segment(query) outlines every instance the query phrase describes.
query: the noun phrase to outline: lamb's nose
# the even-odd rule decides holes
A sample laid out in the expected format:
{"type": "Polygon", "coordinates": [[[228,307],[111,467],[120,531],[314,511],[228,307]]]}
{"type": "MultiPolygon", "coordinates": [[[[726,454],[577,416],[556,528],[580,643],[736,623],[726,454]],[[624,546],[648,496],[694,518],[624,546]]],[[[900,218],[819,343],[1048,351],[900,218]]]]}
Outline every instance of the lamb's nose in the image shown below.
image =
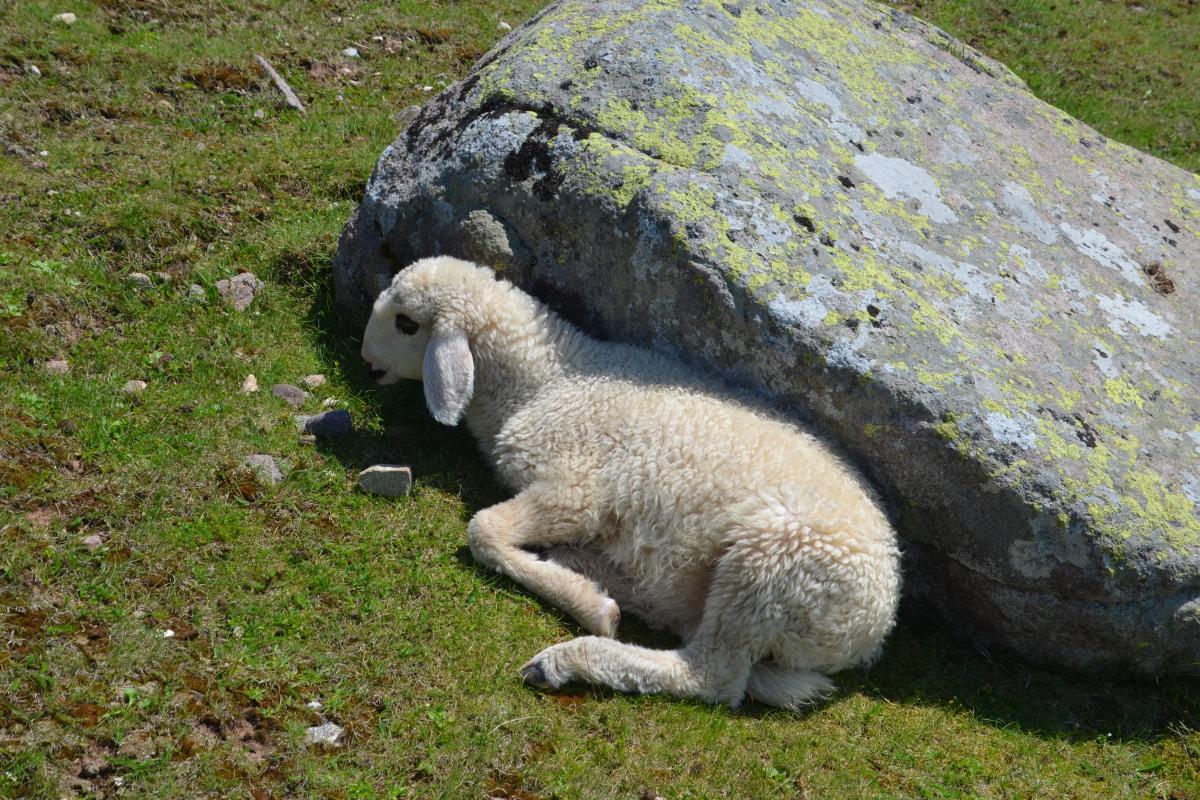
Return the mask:
{"type": "Polygon", "coordinates": [[[377,369],[371,363],[366,364],[369,377],[373,380],[378,380],[386,375],[386,370],[377,369]]]}

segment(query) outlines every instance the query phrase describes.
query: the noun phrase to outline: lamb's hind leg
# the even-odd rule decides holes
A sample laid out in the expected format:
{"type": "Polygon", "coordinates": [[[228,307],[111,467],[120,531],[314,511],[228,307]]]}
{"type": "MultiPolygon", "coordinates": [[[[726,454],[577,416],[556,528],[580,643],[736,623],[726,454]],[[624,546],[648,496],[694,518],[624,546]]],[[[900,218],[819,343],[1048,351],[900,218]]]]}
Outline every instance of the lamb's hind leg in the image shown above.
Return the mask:
{"type": "Polygon", "coordinates": [[[662,693],[739,706],[745,695],[753,661],[776,631],[778,626],[753,598],[754,588],[747,586],[744,572],[727,553],[717,564],[698,627],[683,647],[675,650],[655,650],[593,637],[582,637],[546,648],[521,669],[526,682],[544,688],[556,689],[574,680],[603,685],[625,692],[662,693]]]}
{"type": "Polygon", "coordinates": [[[585,630],[600,636],[614,636],[619,620],[619,606],[594,583],[582,575],[557,563],[540,559],[524,547],[579,542],[589,535],[584,511],[571,501],[570,493],[556,490],[555,486],[540,484],[530,487],[512,499],[479,511],[468,524],[468,540],[472,554],[479,563],[501,572],[574,617],[585,630]]]}

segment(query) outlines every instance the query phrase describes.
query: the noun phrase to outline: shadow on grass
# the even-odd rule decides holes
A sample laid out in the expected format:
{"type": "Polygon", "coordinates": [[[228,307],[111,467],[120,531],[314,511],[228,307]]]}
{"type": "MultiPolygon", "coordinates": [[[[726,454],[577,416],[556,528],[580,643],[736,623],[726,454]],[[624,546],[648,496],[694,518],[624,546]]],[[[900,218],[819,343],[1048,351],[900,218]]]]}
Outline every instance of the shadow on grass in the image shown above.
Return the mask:
{"type": "MultiPolygon", "coordinates": [[[[1018,730],[1045,738],[1078,741],[1101,739],[1151,741],[1200,728],[1200,680],[1173,679],[1156,682],[1062,675],[1033,667],[1007,654],[984,652],[954,640],[948,632],[926,622],[905,619],[887,643],[882,660],[870,671],[852,670],[836,675],[840,695],[859,693],[889,703],[959,709],[996,728],[1018,730]]],[[[388,426],[382,435],[359,431],[347,438],[320,443],[321,449],[352,470],[383,462],[416,464],[420,482],[462,498],[468,516],[506,498],[466,429],[440,426],[427,413],[420,384],[404,383],[381,390],[359,368],[360,325],[348,323],[334,312],[332,287],[327,283],[317,288],[308,319],[326,364],[342,364],[355,389],[375,401],[388,426]]],[[[677,647],[679,640],[627,615],[621,622],[620,640],[653,648],[677,647]]],[[[560,620],[565,628],[582,634],[577,625],[561,611],[535,597],[546,613],[560,620]]],[[[608,697],[614,693],[599,687],[570,687],[566,696],[608,697]]],[[[740,713],[757,716],[778,711],[751,702],[740,713]]],[[[465,569],[479,569],[464,545],[456,556],[465,569]]],[[[525,590],[502,576],[492,576],[503,585],[526,595],[525,590]]]]}

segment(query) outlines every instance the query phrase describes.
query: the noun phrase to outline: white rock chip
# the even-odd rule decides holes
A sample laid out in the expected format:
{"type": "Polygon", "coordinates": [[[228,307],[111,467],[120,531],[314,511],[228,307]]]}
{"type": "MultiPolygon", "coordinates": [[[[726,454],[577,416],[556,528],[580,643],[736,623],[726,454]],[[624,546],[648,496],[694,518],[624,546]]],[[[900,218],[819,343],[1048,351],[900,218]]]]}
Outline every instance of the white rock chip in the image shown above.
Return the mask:
{"type": "Polygon", "coordinates": [[[499,30],[506,31],[512,31],[512,26],[508,23],[504,21],[500,21],[497,26],[499,30]]]}
{"type": "Polygon", "coordinates": [[[412,485],[412,469],[408,466],[379,464],[372,466],[360,472],[358,480],[359,487],[369,493],[393,497],[401,497],[406,496],[410,493],[412,485]]]}
{"type": "Polygon", "coordinates": [[[339,747],[341,737],[344,731],[343,727],[331,722],[327,722],[321,725],[310,727],[305,731],[305,744],[316,745],[326,747],[339,747]]]}
{"type": "Polygon", "coordinates": [[[257,379],[254,374],[249,374],[242,383],[240,390],[241,394],[252,394],[257,392],[259,388],[257,379]]]}
{"type": "Polygon", "coordinates": [[[359,58],[359,51],[354,47],[348,47],[341,51],[342,55],[348,58],[359,58]]]}
{"type": "Polygon", "coordinates": [[[134,379],[136,380],[129,380],[123,385],[122,390],[125,394],[132,395],[137,395],[144,391],[148,385],[145,381],[134,379]]]}
{"type": "Polygon", "coordinates": [[[55,22],[61,23],[69,26],[75,24],[77,18],[75,14],[70,12],[64,12],[53,15],[52,20],[55,22]]]}
{"type": "Polygon", "coordinates": [[[309,389],[315,389],[322,386],[326,383],[326,377],[322,374],[313,374],[307,376],[301,380],[303,386],[309,389]]]}

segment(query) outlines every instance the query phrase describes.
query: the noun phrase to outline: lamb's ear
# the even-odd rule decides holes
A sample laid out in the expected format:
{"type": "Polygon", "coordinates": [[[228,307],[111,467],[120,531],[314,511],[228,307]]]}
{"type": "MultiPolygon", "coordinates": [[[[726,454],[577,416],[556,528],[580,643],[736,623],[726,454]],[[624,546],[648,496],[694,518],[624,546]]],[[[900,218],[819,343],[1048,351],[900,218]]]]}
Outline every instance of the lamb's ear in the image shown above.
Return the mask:
{"type": "Polygon", "coordinates": [[[472,397],[474,388],[474,363],[466,334],[459,329],[435,327],[425,352],[422,377],[427,405],[433,416],[438,422],[453,426],[460,421],[472,397]]]}

